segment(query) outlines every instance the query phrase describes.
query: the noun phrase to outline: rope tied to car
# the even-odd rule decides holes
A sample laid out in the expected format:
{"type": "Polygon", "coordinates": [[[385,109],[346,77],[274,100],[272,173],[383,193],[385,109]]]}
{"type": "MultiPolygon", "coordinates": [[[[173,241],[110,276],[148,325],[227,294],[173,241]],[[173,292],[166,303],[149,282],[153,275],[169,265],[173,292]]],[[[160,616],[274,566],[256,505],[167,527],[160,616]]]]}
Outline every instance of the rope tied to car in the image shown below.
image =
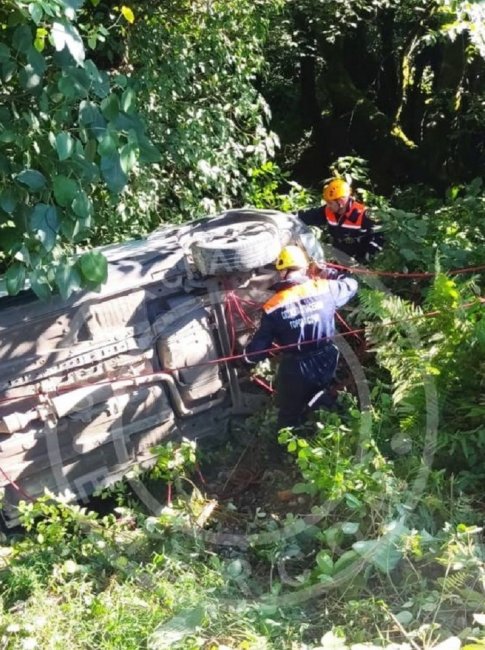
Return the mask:
{"type": "MultiPolygon", "coordinates": [[[[269,354],[279,352],[319,341],[333,339],[341,337],[360,335],[365,333],[366,328],[351,329],[341,316],[343,322],[349,331],[335,333],[332,337],[323,337],[309,341],[305,341],[300,343],[284,345],[277,348],[272,347],[262,351],[269,354]]],[[[244,357],[251,356],[251,352],[244,354],[233,354],[194,364],[188,364],[184,366],[170,369],[170,373],[189,368],[244,359],[244,357]]],[[[435,317],[441,314],[442,310],[435,310],[404,319],[397,320],[384,323],[374,323],[384,328],[397,324],[401,324],[423,318],[435,317]]],[[[101,382],[85,383],[79,383],[55,389],[49,393],[61,394],[77,388],[88,386],[100,386],[118,381],[123,378],[117,378],[101,382]]],[[[0,467],[0,472],[8,483],[20,494],[29,501],[35,501],[36,499],[30,495],[0,467]]],[[[478,300],[460,305],[459,309],[468,309],[478,304],[485,304],[485,298],[477,297],[478,300]]],[[[276,391],[260,377],[255,377],[254,381],[273,394],[276,391]]],[[[0,403],[15,400],[22,399],[22,396],[17,396],[13,398],[6,398],[0,399],[0,403]]],[[[26,394],[25,397],[32,397],[49,394],[47,393],[37,392],[39,393],[26,394]]],[[[141,373],[140,376],[145,377],[156,376],[159,373],[153,373],[141,373]]]]}
{"type": "MultiPolygon", "coordinates": [[[[361,327],[342,332],[338,332],[331,336],[322,337],[298,343],[293,343],[269,348],[252,353],[242,353],[225,355],[212,359],[163,370],[170,374],[187,369],[228,362],[242,360],[246,357],[250,357],[257,354],[265,353],[272,355],[296,348],[327,340],[365,334],[367,327],[361,327]]],[[[35,393],[27,393],[18,396],[1,398],[0,403],[4,403],[18,400],[29,397],[54,395],[68,392],[76,388],[99,386],[129,379],[133,379],[133,376],[127,377],[122,376],[97,382],[77,382],[48,391],[39,391],[35,393]]],[[[403,319],[392,320],[382,323],[369,323],[384,328],[426,318],[436,317],[444,312],[440,310],[435,310],[403,319]]],[[[478,304],[485,304],[485,298],[477,297],[475,301],[462,304],[456,310],[472,308],[478,304]]],[[[148,373],[140,373],[138,377],[148,377],[159,374],[157,371],[148,373]]]]}
{"type": "MultiPolygon", "coordinates": [[[[435,277],[438,273],[434,272],[398,272],[373,270],[355,266],[350,267],[345,265],[329,262],[325,264],[331,268],[338,270],[364,275],[398,278],[408,278],[423,279],[435,277]]],[[[466,274],[470,273],[481,272],[485,270],[485,265],[478,265],[480,266],[475,266],[449,270],[442,273],[452,275],[466,274]]]]}

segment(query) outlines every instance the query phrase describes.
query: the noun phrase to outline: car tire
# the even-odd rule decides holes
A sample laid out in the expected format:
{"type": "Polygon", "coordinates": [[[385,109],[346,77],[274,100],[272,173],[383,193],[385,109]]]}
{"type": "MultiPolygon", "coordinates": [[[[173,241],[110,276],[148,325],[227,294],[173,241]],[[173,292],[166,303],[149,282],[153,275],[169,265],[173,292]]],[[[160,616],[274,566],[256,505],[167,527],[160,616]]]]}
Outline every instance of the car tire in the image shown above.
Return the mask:
{"type": "Polygon", "coordinates": [[[241,271],[251,270],[265,265],[274,262],[281,249],[281,242],[277,228],[269,222],[254,220],[245,220],[231,224],[218,226],[207,231],[204,238],[192,243],[191,250],[194,263],[199,272],[205,275],[218,275],[241,271]]]}

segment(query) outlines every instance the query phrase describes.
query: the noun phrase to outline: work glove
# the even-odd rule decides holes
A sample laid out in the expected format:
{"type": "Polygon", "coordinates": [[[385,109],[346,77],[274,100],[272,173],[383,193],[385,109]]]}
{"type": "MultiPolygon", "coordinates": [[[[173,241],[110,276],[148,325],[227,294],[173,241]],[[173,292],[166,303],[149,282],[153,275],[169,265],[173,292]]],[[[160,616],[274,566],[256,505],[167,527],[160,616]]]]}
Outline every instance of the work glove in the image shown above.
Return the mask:
{"type": "Polygon", "coordinates": [[[326,264],[319,262],[312,261],[309,266],[308,270],[308,274],[310,278],[335,279],[339,277],[340,273],[338,270],[327,266],[326,264]]]}
{"type": "Polygon", "coordinates": [[[325,264],[321,262],[311,261],[308,267],[307,275],[311,278],[318,278],[325,277],[325,264]]]}

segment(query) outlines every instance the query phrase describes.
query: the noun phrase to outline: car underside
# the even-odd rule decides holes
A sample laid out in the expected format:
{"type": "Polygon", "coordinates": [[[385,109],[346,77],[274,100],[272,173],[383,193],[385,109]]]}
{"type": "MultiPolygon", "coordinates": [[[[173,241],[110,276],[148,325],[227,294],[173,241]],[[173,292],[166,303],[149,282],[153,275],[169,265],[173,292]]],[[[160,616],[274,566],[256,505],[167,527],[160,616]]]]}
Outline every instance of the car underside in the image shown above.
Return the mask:
{"type": "Polygon", "coordinates": [[[100,249],[108,260],[108,280],[99,291],[81,291],[65,301],[59,296],[40,302],[29,289],[15,296],[0,296],[0,357],[2,368],[0,383],[0,487],[4,490],[3,515],[8,526],[15,525],[18,501],[37,498],[47,488],[55,494],[69,494],[72,499],[86,499],[93,491],[121,479],[135,465],[145,469],[156,461],[154,446],[166,439],[183,436],[192,439],[223,434],[233,415],[250,415],[263,397],[230,357],[239,356],[258,320],[260,305],[264,302],[276,277],[272,265],[281,247],[291,242],[300,243],[312,258],[323,260],[322,248],[307,227],[291,214],[242,208],[184,225],[163,227],[146,238],[100,249]]]}

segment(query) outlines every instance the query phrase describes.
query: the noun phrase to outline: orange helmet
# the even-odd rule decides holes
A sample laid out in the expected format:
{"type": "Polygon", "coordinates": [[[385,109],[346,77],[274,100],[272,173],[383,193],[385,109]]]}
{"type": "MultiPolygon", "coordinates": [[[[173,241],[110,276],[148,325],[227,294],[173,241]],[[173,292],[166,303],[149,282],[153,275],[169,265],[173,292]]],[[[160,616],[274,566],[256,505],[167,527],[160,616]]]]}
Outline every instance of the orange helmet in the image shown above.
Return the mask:
{"type": "Polygon", "coordinates": [[[348,198],[351,193],[350,185],[344,180],[340,178],[338,178],[331,181],[324,187],[323,194],[323,198],[325,202],[334,201],[343,198],[348,198]]]}

